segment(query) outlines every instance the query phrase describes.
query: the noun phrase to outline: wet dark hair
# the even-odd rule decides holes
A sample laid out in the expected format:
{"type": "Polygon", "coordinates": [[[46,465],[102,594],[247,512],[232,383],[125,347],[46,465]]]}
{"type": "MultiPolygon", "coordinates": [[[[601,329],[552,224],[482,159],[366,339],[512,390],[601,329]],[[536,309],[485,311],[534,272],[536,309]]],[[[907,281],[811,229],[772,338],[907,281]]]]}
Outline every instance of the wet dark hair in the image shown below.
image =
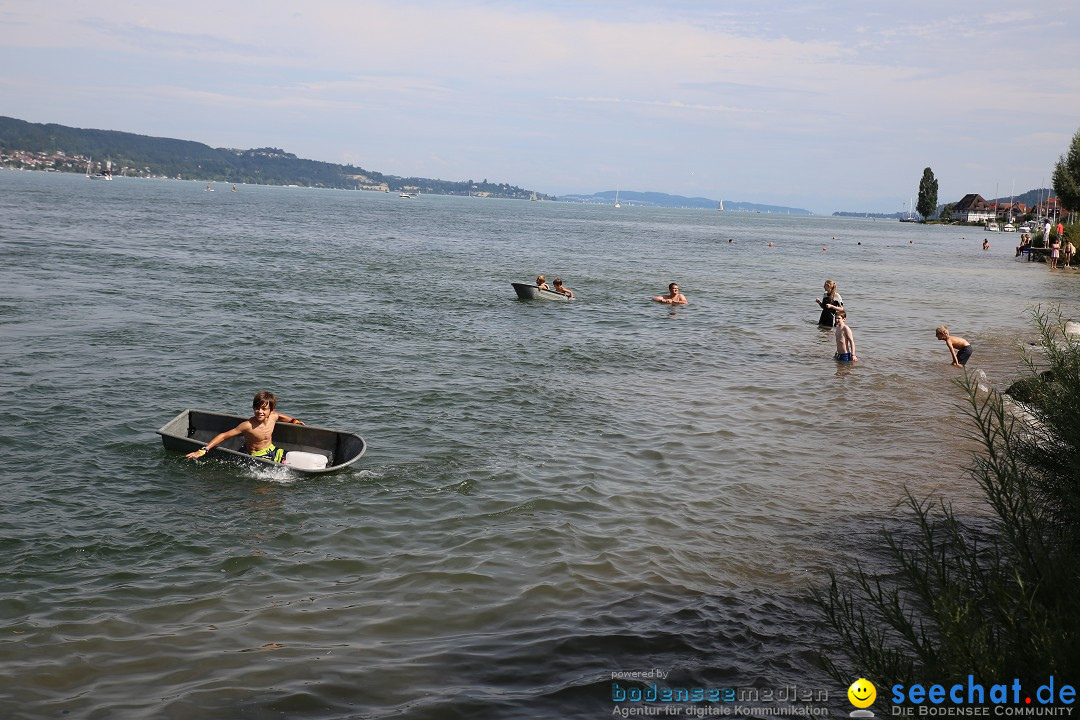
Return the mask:
{"type": "Polygon", "coordinates": [[[276,409],[276,397],[271,391],[263,390],[257,393],[254,397],[252,405],[253,409],[257,409],[267,404],[272,411],[276,409]]]}

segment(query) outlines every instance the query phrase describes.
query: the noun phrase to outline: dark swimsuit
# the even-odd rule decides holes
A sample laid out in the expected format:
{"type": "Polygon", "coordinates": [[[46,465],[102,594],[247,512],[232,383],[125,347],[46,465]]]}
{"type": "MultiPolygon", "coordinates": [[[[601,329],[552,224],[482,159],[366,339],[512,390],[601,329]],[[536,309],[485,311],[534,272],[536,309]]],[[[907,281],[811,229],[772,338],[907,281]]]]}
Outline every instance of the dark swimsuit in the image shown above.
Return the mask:
{"type": "Polygon", "coordinates": [[[972,345],[969,344],[956,352],[957,361],[961,366],[965,366],[973,351],[972,345]]]}
{"type": "Polygon", "coordinates": [[[827,304],[831,304],[843,307],[842,300],[830,300],[827,294],[823,296],[822,303],[823,307],[819,318],[818,325],[826,327],[835,327],[835,311],[823,306],[827,304]]]}

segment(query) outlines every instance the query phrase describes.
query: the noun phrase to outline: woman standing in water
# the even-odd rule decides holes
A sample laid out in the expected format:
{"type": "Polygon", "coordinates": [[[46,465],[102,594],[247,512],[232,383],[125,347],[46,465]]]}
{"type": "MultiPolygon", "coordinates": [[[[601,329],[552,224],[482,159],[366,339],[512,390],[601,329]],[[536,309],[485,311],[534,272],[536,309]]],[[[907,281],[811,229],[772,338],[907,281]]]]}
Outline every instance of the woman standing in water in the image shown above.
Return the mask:
{"type": "Polygon", "coordinates": [[[822,310],[818,323],[821,327],[834,327],[835,323],[835,311],[841,309],[843,306],[842,298],[836,290],[836,283],[831,279],[827,279],[824,284],[824,294],[822,300],[815,300],[822,310]]]}

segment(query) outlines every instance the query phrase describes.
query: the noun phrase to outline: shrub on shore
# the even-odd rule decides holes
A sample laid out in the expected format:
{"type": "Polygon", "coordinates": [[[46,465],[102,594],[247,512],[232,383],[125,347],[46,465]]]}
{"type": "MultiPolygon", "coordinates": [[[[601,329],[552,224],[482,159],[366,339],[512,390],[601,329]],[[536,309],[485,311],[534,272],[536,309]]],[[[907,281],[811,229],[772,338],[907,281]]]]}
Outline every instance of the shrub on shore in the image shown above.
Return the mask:
{"type": "Polygon", "coordinates": [[[828,586],[811,591],[827,625],[836,633],[842,652],[821,657],[828,672],[845,686],[862,676],[882,685],[960,681],[970,675],[989,683],[1012,681],[1044,683],[1050,675],[1069,681],[1080,679],[1080,454],[1080,342],[1065,334],[1060,311],[1037,308],[1032,314],[1041,338],[1037,351],[1025,353],[1026,376],[1017,387],[1018,399],[997,392],[981,393],[972,377],[961,380],[981,450],[969,468],[989,507],[991,519],[959,517],[948,503],[906,496],[911,517],[902,531],[882,531],[888,567],[875,573],[859,565],[847,574],[831,572],[828,586]]]}

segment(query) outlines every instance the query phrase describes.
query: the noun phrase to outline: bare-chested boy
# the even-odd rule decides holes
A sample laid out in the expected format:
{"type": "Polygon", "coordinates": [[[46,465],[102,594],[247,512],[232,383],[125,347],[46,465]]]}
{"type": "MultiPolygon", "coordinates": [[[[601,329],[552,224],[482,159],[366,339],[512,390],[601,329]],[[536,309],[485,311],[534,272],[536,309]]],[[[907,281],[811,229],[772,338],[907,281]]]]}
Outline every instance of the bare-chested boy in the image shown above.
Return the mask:
{"type": "Polygon", "coordinates": [[[233,429],[221,433],[216,436],[202,448],[190,453],[185,457],[193,459],[200,458],[225,440],[243,434],[245,442],[245,449],[251,456],[281,462],[285,451],[275,446],[272,441],[273,430],[277,421],[303,425],[301,420],[276,412],[276,398],[273,393],[264,390],[256,394],[253,400],[253,416],[233,429]]]}
{"type": "Polygon", "coordinates": [[[677,283],[669,283],[669,293],[666,295],[652,297],[653,301],[671,305],[685,305],[689,303],[680,291],[677,283]]]}
{"type": "Polygon", "coordinates": [[[963,338],[956,336],[951,336],[947,327],[943,325],[936,328],[935,331],[937,339],[945,341],[948,347],[953,360],[952,366],[958,367],[965,366],[973,351],[972,344],[963,338]]]}
{"type": "Polygon", "coordinates": [[[854,362],[858,361],[855,349],[855,343],[851,327],[846,324],[846,312],[842,307],[834,312],[835,325],[834,328],[834,333],[836,344],[836,352],[833,358],[839,362],[854,362]]]}
{"type": "Polygon", "coordinates": [[[567,296],[571,299],[573,299],[574,295],[573,291],[566,287],[565,287],[561,278],[555,278],[553,281],[553,289],[554,291],[567,296]]]}

